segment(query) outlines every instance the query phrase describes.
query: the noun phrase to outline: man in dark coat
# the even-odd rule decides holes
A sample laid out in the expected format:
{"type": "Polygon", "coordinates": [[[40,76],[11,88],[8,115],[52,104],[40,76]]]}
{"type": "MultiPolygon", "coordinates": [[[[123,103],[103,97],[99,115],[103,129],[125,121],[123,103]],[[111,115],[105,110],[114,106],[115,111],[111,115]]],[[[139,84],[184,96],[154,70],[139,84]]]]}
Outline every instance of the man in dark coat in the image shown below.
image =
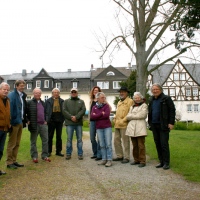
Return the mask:
{"type": "Polygon", "coordinates": [[[32,158],[34,163],[38,163],[38,153],[36,143],[38,134],[40,134],[40,135],[42,142],[42,151],[41,158],[45,161],[49,162],[51,161],[48,157],[48,129],[46,119],[45,120],[46,115],[45,108],[45,104],[41,99],[41,95],[42,91],[38,88],[33,89],[33,93],[34,97],[28,102],[27,116],[28,124],[28,128],[31,133],[30,137],[31,143],[31,151],[30,149],[31,157],[32,158]]]}
{"type": "Polygon", "coordinates": [[[52,150],[53,139],[55,130],[56,130],[56,155],[64,157],[63,156],[65,155],[61,153],[62,149],[62,131],[64,119],[64,117],[62,113],[62,106],[64,101],[61,97],[60,99],[60,91],[58,88],[54,88],[52,91],[52,97],[51,97],[45,102],[46,112],[46,120],[48,124],[48,148],[49,156],[51,156],[52,150]]]}
{"type": "Polygon", "coordinates": [[[163,93],[162,86],[156,83],[152,86],[151,90],[152,94],[153,94],[149,102],[149,108],[148,121],[150,128],[151,131],[152,129],[155,144],[156,146],[158,157],[160,161],[160,163],[155,167],[158,168],[162,168],[166,170],[170,168],[170,159],[169,142],[168,144],[169,138],[169,131],[173,129],[175,121],[175,106],[171,98],[163,93]]]}

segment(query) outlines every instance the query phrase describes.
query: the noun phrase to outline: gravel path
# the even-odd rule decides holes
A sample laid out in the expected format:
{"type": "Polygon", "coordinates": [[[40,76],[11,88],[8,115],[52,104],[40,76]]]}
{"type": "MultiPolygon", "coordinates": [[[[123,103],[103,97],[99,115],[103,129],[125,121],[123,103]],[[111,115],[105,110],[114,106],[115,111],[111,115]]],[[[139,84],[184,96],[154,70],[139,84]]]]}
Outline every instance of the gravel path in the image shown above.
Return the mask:
{"type": "Polygon", "coordinates": [[[95,199],[104,200],[110,199],[115,200],[123,199],[128,200],[134,199],[135,200],[173,200],[177,199],[184,200],[200,200],[200,184],[197,184],[186,181],[180,176],[174,173],[170,170],[156,169],[155,166],[155,161],[148,161],[146,167],[142,168],[128,164],[122,164],[119,162],[113,162],[113,166],[109,168],[97,165],[97,161],[90,159],[91,153],[91,144],[89,140],[88,133],[84,133],[84,160],[78,160],[76,153],[76,144],[74,144],[74,151],[71,160],[64,160],[66,159],[53,155],[51,158],[53,162],[47,163],[40,160],[38,164],[35,164],[30,161],[26,161],[24,169],[11,170],[7,170],[8,175],[0,177],[5,182],[3,185],[0,192],[0,200],[37,200],[41,199],[60,200],[91,200],[95,199]]]}

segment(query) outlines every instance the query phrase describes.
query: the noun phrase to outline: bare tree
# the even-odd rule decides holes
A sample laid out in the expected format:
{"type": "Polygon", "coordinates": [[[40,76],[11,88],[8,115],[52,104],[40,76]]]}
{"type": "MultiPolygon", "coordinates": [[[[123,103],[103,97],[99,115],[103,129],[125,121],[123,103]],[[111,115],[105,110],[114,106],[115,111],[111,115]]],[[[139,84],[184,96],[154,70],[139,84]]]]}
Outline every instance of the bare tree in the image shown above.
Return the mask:
{"type": "Polygon", "coordinates": [[[189,49],[191,50],[194,47],[200,48],[200,44],[193,39],[195,38],[188,37],[184,35],[177,37],[177,33],[173,27],[181,18],[187,11],[182,5],[178,4],[174,4],[169,0],[111,0],[117,5],[116,14],[116,18],[120,30],[120,34],[118,35],[113,34],[112,38],[109,42],[106,39],[106,43],[103,45],[101,40],[102,53],[101,58],[105,57],[109,52],[111,52],[109,56],[113,56],[115,51],[116,50],[120,50],[122,45],[125,45],[129,50],[134,58],[135,58],[137,74],[136,81],[136,89],[145,95],[146,91],[146,86],[148,75],[153,71],[157,69],[164,64],[174,59],[183,54],[189,49]],[[155,61],[155,58],[157,58],[157,64],[151,69],[148,67],[153,60],[155,61]],[[120,22],[123,16],[125,20],[124,19],[123,23],[120,22]],[[160,55],[165,51],[165,57],[160,55]],[[170,32],[170,28],[173,29],[175,32],[170,32]],[[177,51],[172,51],[172,47],[177,51]],[[124,22],[124,21],[126,21],[126,26],[124,22]],[[166,32],[168,33],[166,36],[166,32]]]}

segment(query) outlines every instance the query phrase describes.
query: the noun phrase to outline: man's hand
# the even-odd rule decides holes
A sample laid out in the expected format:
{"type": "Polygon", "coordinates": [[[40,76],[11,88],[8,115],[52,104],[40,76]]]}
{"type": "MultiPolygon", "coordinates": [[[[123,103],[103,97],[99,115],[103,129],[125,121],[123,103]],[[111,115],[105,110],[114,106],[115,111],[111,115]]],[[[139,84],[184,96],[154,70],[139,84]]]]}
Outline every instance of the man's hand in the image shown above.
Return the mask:
{"type": "Polygon", "coordinates": [[[71,119],[73,122],[77,122],[77,120],[75,116],[71,116],[71,119]]]}
{"type": "Polygon", "coordinates": [[[168,127],[171,131],[174,127],[174,125],[170,124],[168,124],[168,127]]]}

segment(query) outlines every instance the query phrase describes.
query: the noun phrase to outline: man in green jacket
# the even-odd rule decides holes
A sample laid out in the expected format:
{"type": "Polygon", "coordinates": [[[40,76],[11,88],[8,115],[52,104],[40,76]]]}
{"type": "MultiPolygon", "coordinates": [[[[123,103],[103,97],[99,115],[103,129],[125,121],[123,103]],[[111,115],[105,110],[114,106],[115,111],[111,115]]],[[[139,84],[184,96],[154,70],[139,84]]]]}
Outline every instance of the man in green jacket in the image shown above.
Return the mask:
{"type": "Polygon", "coordinates": [[[71,96],[70,98],[65,100],[63,104],[63,113],[65,120],[66,129],[67,137],[66,154],[66,158],[67,160],[71,159],[72,149],[72,144],[73,134],[75,130],[76,132],[77,143],[78,155],[78,159],[81,160],[83,159],[83,152],[82,148],[83,144],[82,139],[82,131],[83,121],[83,117],[85,113],[86,109],[84,101],[79,98],[78,95],[78,89],[76,88],[72,88],[71,91],[71,96]]]}

